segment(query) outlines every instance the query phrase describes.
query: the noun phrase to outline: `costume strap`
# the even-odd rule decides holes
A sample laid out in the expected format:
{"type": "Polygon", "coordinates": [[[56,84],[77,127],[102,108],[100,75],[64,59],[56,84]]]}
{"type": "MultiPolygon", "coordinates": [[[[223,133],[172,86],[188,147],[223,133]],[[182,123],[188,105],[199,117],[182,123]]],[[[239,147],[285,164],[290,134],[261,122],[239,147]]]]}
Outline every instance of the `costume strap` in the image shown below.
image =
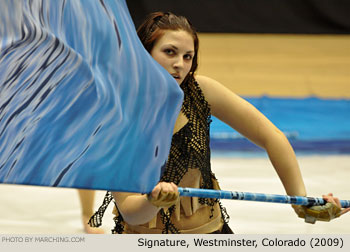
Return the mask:
{"type": "Polygon", "coordinates": [[[113,197],[110,191],[107,191],[102,204],[92,217],[90,219],[88,223],[91,227],[100,227],[102,224],[102,219],[105,212],[107,208],[111,201],[112,201],[113,197]]]}

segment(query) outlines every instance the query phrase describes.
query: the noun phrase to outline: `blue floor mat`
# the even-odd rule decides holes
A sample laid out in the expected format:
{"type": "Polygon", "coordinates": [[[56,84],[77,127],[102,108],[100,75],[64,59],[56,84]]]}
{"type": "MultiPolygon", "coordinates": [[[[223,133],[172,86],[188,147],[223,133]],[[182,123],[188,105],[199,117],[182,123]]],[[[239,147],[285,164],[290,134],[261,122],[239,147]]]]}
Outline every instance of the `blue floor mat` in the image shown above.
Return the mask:
{"type": "MultiPolygon", "coordinates": [[[[264,96],[260,97],[244,97],[273,122],[287,136],[293,147],[296,151],[309,152],[334,153],[350,153],[350,99],[323,99],[315,97],[301,98],[280,98],[264,96]]],[[[213,150],[230,151],[261,151],[263,150],[252,143],[230,127],[214,117],[212,117],[211,132],[211,146],[213,150]]]]}

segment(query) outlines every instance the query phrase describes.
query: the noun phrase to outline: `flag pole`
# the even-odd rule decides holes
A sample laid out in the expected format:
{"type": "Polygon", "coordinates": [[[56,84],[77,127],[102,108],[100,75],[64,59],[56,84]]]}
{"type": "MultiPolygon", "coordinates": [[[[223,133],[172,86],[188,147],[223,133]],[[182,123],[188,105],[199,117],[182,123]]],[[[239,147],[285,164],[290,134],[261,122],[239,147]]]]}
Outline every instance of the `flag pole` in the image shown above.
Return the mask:
{"type": "MultiPolygon", "coordinates": [[[[229,191],[208,189],[188,188],[178,187],[178,189],[180,196],[184,196],[206,198],[228,199],[239,200],[255,201],[262,202],[281,203],[299,205],[313,206],[318,205],[323,205],[327,202],[322,198],[309,197],[295,196],[282,195],[245,192],[229,191]]],[[[340,200],[340,203],[343,209],[344,208],[350,207],[350,200],[340,200]]]]}

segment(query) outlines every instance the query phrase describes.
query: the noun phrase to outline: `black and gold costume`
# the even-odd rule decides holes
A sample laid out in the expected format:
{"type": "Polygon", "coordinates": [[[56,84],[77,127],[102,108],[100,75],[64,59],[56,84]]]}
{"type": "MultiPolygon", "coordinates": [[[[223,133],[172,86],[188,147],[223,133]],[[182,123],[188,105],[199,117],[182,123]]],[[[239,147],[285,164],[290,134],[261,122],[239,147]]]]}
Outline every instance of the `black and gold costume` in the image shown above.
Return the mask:
{"type": "MultiPolygon", "coordinates": [[[[210,157],[209,134],[211,119],[210,107],[203,94],[197,82],[192,78],[180,85],[184,93],[184,100],[181,111],[189,121],[182,128],[173,135],[169,156],[161,181],[168,182],[172,182],[181,187],[186,187],[212,189],[219,189],[217,181],[211,170],[210,157]]],[[[215,199],[180,197],[180,201],[175,205],[167,209],[161,209],[153,220],[143,225],[132,226],[124,222],[122,217],[119,213],[117,207],[114,208],[116,226],[112,233],[199,233],[232,232],[227,225],[228,220],[228,216],[225,210],[221,205],[219,201],[215,199]]],[[[94,226],[99,226],[104,212],[108,204],[112,198],[111,194],[107,193],[104,203],[96,214],[91,218],[90,223],[94,226]]]]}

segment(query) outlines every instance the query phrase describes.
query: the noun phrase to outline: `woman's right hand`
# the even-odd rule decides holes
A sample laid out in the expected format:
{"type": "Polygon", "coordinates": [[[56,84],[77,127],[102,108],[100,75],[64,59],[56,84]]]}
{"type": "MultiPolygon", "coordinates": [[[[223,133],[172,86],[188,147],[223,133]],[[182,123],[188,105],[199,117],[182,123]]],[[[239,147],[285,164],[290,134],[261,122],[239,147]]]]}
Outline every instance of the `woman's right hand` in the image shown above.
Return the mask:
{"type": "Polygon", "coordinates": [[[119,211],[123,217],[126,222],[131,225],[138,225],[146,223],[152,220],[157,214],[161,207],[162,208],[169,207],[177,203],[179,199],[179,195],[177,187],[174,183],[159,182],[148,195],[138,193],[118,192],[111,192],[116,202],[119,211]]]}
{"type": "Polygon", "coordinates": [[[179,194],[177,186],[172,182],[168,183],[169,182],[160,182],[153,188],[152,193],[148,194],[148,199],[151,204],[157,207],[163,208],[166,207],[171,207],[171,206],[176,204],[179,199],[179,194]]]}

